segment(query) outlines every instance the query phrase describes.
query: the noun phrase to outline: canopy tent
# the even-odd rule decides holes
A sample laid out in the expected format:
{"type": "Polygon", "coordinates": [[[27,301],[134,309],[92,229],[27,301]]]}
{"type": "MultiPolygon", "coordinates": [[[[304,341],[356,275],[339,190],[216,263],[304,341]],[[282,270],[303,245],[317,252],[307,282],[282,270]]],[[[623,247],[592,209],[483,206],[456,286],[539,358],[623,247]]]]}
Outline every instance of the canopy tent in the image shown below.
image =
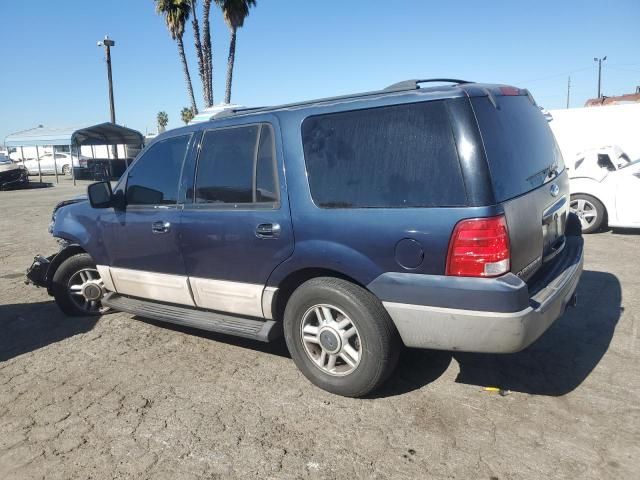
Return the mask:
{"type": "Polygon", "coordinates": [[[141,132],[109,122],[91,126],[56,128],[40,126],[8,135],[5,140],[6,147],[55,146],[63,145],[77,148],[86,145],[92,146],[101,145],[128,145],[142,147],[144,143],[144,138],[141,132]]]}

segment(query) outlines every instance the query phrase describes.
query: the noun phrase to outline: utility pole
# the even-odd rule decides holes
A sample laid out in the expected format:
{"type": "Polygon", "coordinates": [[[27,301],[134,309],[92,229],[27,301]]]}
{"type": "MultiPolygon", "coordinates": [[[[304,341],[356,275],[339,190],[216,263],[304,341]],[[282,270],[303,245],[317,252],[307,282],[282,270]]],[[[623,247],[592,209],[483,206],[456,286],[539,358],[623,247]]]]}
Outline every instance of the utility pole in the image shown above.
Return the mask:
{"type": "Polygon", "coordinates": [[[601,78],[602,62],[607,60],[607,56],[602,57],[604,58],[600,58],[594,57],[594,61],[598,63],[598,81],[597,94],[597,98],[600,99],[602,98],[601,91],[601,78]]]}
{"type": "Polygon", "coordinates": [[[569,109],[570,105],[570,94],[571,82],[570,75],[568,78],[567,91],[566,108],[569,109]]]}
{"type": "MultiPolygon", "coordinates": [[[[111,61],[110,48],[115,46],[115,41],[109,38],[106,34],[105,38],[97,43],[98,46],[104,46],[106,59],[109,91],[110,115],[111,123],[116,124],[114,101],[113,89],[112,72],[111,61]]],[[[112,152],[115,159],[118,159],[117,145],[111,145],[112,152]]],[[[113,168],[112,163],[109,159],[109,174],[111,179],[113,176],[113,168]]]]}
{"type": "Polygon", "coordinates": [[[114,100],[113,91],[112,72],[111,61],[110,48],[115,45],[115,41],[109,38],[106,34],[105,38],[97,43],[98,46],[104,46],[105,50],[106,58],[108,80],[109,94],[110,110],[110,114],[111,122],[115,124],[115,115],[114,100]]]}

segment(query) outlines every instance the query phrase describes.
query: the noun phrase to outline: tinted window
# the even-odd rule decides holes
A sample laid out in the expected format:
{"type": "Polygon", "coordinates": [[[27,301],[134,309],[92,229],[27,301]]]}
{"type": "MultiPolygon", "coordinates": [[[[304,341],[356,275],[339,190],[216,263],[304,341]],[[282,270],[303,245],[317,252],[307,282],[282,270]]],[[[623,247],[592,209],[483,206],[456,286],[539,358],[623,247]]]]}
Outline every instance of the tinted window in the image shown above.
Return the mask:
{"type": "Polygon", "coordinates": [[[233,204],[277,201],[273,130],[267,125],[250,125],[206,132],[203,139],[196,181],[196,203],[218,203],[233,204]]]}
{"type": "Polygon", "coordinates": [[[182,166],[190,136],[186,135],[163,140],[152,145],[139,159],[128,174],[126,190],[127,203],[135,205],[146,205],[173,204],[177,203],[178,187],[182,166]]]}
{"type": "Polygon", "coordinates": [[[269,125],[264,125],[261,131],[261,135],[256,166],[256,202],[278,202],[278,192],[275,156],[275,144],[273,136],[273,130],[269,125]]]}
{"type": "Polygon", "coordinates": [[[500,202],[520,195],[538,187],[550,179],[549,172],[554,169],[561,171],[564,167],[561,154],[547,121],[538,109],[527,96],[495,96],[499,108],[496,109],[486,97],[474,98],[472,101],[485,147],[496,198],[500,202]]]}
{"type": "Polygon", "coordinates": [[[461,206],[467,201],[455,145],[445,105],[440,100],[309,117],[303,122],[302,131],[305,158],[312,197],[318,206],[329,208],[364,207],[406,207],[461,206]]]}

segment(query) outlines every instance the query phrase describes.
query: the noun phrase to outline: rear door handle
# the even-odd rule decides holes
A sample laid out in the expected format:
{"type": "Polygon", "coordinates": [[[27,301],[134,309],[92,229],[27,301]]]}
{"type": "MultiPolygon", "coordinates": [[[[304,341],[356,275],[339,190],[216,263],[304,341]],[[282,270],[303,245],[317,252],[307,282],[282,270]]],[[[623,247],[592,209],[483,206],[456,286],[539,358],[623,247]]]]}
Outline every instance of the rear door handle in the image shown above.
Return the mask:
{"type": "Polygon", "coordinates": [[[170,222],[162,221],[157,221],[152,223],[152,232],[155,234],[166,233],[170,231],[170,226],[171,226],[170,222]]]}
{"type": "Polygon", "coordinates": [[[255,233],[258,238],[275,238],[279,237],[281,230],[281,226],[277,223],[265,223],[259,224],[256,228],[255,233]]]}

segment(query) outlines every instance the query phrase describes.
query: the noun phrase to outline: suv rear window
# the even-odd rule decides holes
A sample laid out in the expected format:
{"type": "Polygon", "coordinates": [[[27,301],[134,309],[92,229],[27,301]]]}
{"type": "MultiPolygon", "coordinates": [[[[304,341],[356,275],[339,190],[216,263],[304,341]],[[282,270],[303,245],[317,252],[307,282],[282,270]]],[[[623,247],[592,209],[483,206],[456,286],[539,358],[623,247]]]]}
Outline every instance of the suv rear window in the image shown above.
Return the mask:
{"type": "Polygon", "coordinates": [[[309,117],[302,123],[302,138],[311,194],[316,205],[325,208],[462,206],[466,204],[466,195],[455,144],[446,107],[441,100],[320,115],[309,117]]]}
{"type": "Polygon", "coordinates": [[[493,106],[487,97],[478,97],[471,99],[485,147],[496,199],[499,203],[515,197],[537,188],[549,180],[549,173],[554,169],[560,172],[564,169],[563,159],[552,132],[539,108],[526,96],[495,96],[498,108],[493,106]]]}

